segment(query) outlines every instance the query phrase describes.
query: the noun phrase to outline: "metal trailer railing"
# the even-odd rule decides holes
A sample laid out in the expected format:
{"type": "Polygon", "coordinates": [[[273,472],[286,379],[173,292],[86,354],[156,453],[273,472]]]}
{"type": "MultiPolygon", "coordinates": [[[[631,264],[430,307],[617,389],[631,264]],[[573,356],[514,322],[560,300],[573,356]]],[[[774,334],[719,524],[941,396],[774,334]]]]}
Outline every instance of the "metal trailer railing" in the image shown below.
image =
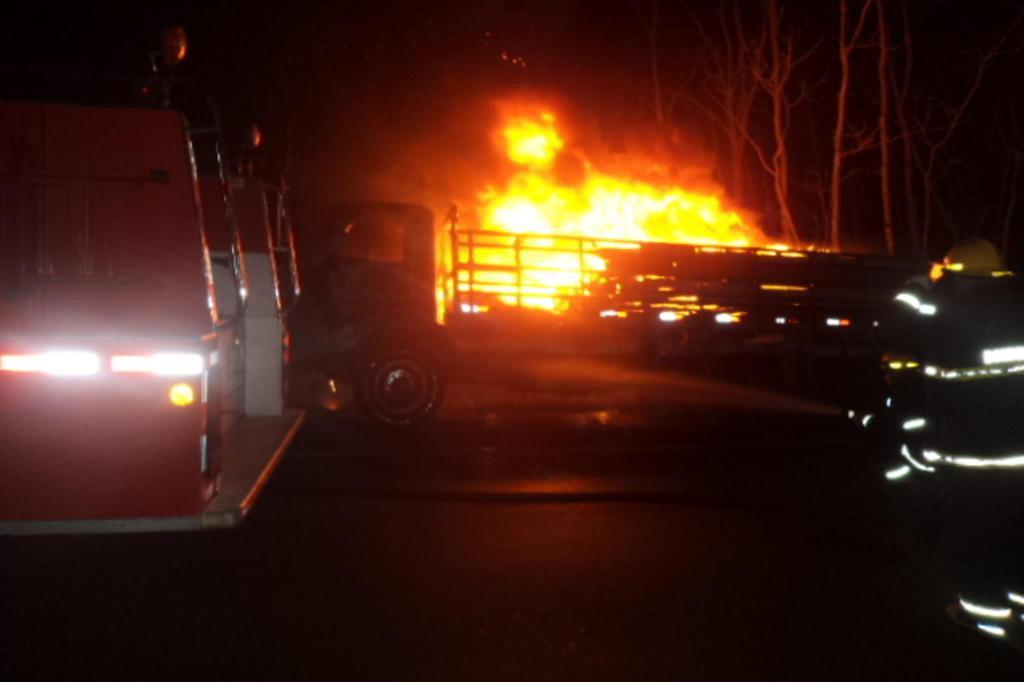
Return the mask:
{"type": "Polygon", "coordinates": [[[498,309],[537,308],[554,311],[628,309],[630,317],[656,315],[666,309],[716,306],[774,309],[781,307],[858,309],[875,311],[907,277],[924,267],[918,262],[869,255],[712,245],[645,243],[639,241],[578,236],[460,229],[456,217],[450,218],[451,261],[447,285],[451,310],[467,313],[489,312],[498,309]]]}
{"type": "Polygon", "coordinates": [[[599,252],[640,248],[640,244],[634,241],[574,236],[459,229],[453,227],[451,234],[450,292],[454,310],[465,312],[478,312],[496,307],[522,308],[529,307],[561,312],[571,309],[576,301],[591,294],[590,285],[604,273],[605,261],[599,252]]]}
{"type": "Polygon", "coordinates": [[[925,265],[919,262],[875,256],[806,251],[779,251],[751,248],[648,244],[634,252],[606,253],[607,268],[591,293],[614,305],[627,307],[636,312],[670,308],[693,308],[697,303],[751,310],[810,310],[861,311],[877,315],[879,308],[890,299],[908,278],[924,271],[925,265]]]}

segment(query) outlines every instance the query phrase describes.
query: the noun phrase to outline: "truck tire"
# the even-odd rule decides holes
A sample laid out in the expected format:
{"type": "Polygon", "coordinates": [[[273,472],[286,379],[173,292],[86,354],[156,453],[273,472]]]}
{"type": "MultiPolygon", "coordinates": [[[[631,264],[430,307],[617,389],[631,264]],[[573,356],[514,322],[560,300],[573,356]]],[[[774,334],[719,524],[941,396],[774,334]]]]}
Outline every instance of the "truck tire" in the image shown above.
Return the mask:
{"type": "Polygon", "coordinates": [[[434,416],[442,402],[445,390],[445,382],[439,366],[432,354],[422,349],[399,347],[381,351],[360,364],[354,384],[356,401],[365,415],[374,423],[396,427],[409,427],[425,421],[434,416]]]}

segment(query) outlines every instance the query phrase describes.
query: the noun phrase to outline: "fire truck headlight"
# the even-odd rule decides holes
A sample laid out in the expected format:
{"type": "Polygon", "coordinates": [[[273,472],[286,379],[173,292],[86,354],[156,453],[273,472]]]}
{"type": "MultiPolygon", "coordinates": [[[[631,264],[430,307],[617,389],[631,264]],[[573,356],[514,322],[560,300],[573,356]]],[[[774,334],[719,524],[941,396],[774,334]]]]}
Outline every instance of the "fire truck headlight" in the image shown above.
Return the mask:
{"type": "Polygon", "coordinates": [[[195,389],[190,384],[182,382],[172,385],[169,390],[168,396],[172,404],[179,407],[185,407],[194,403],[196,399],[195,389]]]}
{"type": "Polygon", "coordinates": [[[47,371],[52,374],[67,376],[82,376],[96,374],[100,368],[100,361],[97,354],[90,352],[71,352],[55,352],[46,354],[47,371]]]}
{"type": "Polygon", "coordinates": [[[98,373],[100,369],[100,358],[96,353],[85,351],[53,351],[40,354],[20,354],[0,355],[0,371],[19,372],[33,372],[42,373],[58,376],[90,376],[98,373]]]}
{"type": "Polygon", "coordinates": [[[111,370],[116,373],[146,373],[161,376],[199,376],[204,370],[204,359],[202,355],[194,353],[158,353],[151,355],[114,355],[111,359],[111,370]]]}

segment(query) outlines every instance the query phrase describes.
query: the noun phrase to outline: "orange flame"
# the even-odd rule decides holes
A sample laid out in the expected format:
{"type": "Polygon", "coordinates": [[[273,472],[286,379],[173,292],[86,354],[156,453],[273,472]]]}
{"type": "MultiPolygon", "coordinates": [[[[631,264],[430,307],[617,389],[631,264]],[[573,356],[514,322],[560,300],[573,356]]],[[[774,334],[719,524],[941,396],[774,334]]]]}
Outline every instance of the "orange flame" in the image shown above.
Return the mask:
{"type": "Polygon", "coordinates": [[[497,267],[517,266],[519,273],[495,275],[489,283],[462,274],[459,290],[492,293],[504,304],[562,310],[571,295],[586,294],[586,287],[604,267],[604,261],[592,251],[598,248],[636,248],[638,241],[775,248],[756,225],[738,211],[727,208],[720,195],[632,177],[622,177],[597,167],[588,157],[569,145],[553,110],[539,107],[525,113],[521,109],[507,116],[496,138],[515,170],[504,188],[490,187],[479,194],[481,230],[527,236],[532,241],[524,248],[521,238],[512,249],[507,242],[490,242],[492,248],[476,248],[471,257],[460,256],[464,262],[497,267]],[[589,240],[587,254],[579,243],[571,247],[564,240],[575,237],[589,240]]]}
{"type": "Polygon", "coordinates": [[[541,112],[536,119],[525,118],[512,121],[502,131],[509,159],[515,164],[526,167],[544,169],[549,168],[555,157],[564,147],[564,141],[555,127],[555,116],[549,112],[541,112]]]}

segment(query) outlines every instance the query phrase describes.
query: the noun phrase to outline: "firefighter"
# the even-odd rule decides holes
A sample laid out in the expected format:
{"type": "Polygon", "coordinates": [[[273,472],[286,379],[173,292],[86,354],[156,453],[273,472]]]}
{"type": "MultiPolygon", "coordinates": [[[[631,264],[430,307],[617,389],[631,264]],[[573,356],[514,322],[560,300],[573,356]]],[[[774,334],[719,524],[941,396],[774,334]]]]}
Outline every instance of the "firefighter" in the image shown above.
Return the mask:
{"type": "Polygon", "coordinates": [[[1014,542],[1009,542],[1023,518],[1020,493],[1024,491],[1024,432],[1018,427],[1024,396],[1024,289],[992,243],[976,238],[955,246],[926,278],[913,279],[896,297],[882,327],[888,347],[884,358],[889,394],[887,400],[901,462],[886,475],[893,480],[917,474],[935,480],[941,508],[945,558],[960,592],[948,611],[956,622],[998,638],[1007,637],[1007,617],[1019,623],[1024,604],[1011,601],[1021,596],[1017,568],[1024,568],[1014,542]]]}
{"type": "Polygon", "coordinates": [[[1024,362],[1024,291],[1018,278],[1009,271],[997,249],[985,239],[971,239],[951,248],[941,263],[936,263],[927,277],[913,277],[896,296],[882,319],[883,359],[888,395],[886,399],[888,423],[902,442],[901,455],[911,470],[923,471],[933,467],[919,459],[923,443],[940,441],[954,450],[977,448],[999,449],[998,441],[1009,416],[1004,398],[1018,391],[1024,376],[1015,376],[1024,362]]]}

